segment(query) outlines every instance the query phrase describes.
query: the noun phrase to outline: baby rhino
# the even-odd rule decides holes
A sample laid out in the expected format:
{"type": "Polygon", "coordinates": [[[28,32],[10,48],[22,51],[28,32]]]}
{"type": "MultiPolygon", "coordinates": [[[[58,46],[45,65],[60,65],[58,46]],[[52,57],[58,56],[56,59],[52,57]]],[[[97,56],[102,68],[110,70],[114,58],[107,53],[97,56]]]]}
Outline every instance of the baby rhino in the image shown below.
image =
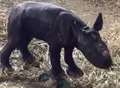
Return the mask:
{"type": "Polygon", "coordinates": [[[73,59],[72,54],[73,50],[75,47],[81,51],[89,62],[93,64],[94,66],[105,69],[108,69],[112,64],[111,55],[110,57],[109,51],[106,45],[102,40],[100,36],[99,32],[102,28],[103,24],[102,14],[100,12],[92,28],[88,27],[86,23],[85,23],[77,16],[72,13],[72,12],[65,9],[61,7],[51,4],[47,3],[33,2],[26,2],[13,7],[9,15],[7,28],[8,34],[8,41],[7,43],[2,50],[0,56],[0,58],[2,69],[7,68],[7,69],[11,69],[12,67],[9,61],[9,57],[11,53],[14,49],[19,49],[23,57],[23,61],[26,63],[31,63],[35,60],[33,56],[29,51],[27,46],[32,39],[35,38],[42,40],[48,43],[49,47],[51,65],[52,65],[51,71],[54,78],[57,79],[61,78],[64,74],[65,75],[60,63],[60,56],[61,48],[64,48],[65,52],[64,57],[66,62],[68,66],[67,70],[67,74],[71,76],[79,76],[83,74],[80,68],[78,68],[73,59]]]}

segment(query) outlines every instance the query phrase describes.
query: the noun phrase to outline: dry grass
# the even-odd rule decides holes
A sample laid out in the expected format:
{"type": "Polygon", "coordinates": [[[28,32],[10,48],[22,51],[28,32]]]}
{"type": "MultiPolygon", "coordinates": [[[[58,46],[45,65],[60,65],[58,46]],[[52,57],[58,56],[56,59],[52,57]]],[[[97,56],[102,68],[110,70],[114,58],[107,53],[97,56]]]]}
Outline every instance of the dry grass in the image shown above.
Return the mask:
{"type": "MultiPolygon", "coordinates": [[[[78,65],[84,72],[85,73],[84,76],[78,79],[72,79],[71,81],[73,88],[120,88],[120,45],[119,47],[120,41],[120,0],[73,0],[75,1],[69,0],[41,0],[47,2],[47,1],[58,4],[67,8],[73,11],[81,17],[84,21],[88,23],[88,25],[92,25],[98,12],[102,12],[104,17],[104,27],[102,32],[101,33],[102,37],[107,43],[111,53],[112,58],[114,62],[114,64],[110,71],[104,70],[102,70],[95,67],[90,64],[79,51],[75,49],[74,53],[73,55],[78,65]]],[[[37,59],[40,63],[41,64],[39,69],[31,67],[29,70],[22,70],[21,72],[22,66],[22,61],[16,58],[20,58],[20,56],[19,52],[14,52],[12,55],[14,67],[17,69],[15,74],[16,74],[21,77],[20,80],[16,80],[4,81],[0,83],[0,88],[40,88],[41,85],[43,88],[53,88],[54,88],[53,83],[52,83],[49,81],[46,82],[44,86],[46,85],[46,87],[44,87],[43,86],[44,82],[43,84],[39,82],[35,81],[39,74],[40,73],[45,71],[49,69],[49,60],[45,58],[49,58],[46,56],[48,49],[47,51],[46,45],[39,45],[39,42],[35,40],[33,40],[29,47],[31,51],[32,52],[33,52],[37,59]],[[24,81],[20,81],[22,80],[23,77],[24,79],[24,81]]],[[[6,40],[6,33],[7,35],[6,28],[6,21],[8,14],[8,8],[13,6],[15,4],[21,2],[21,0],[11,0],[0,0],[0,46],[2,47],[6,40]]],[[[63,51],[62,54],[62,59],[63,57],[63,51]]],[[[66,67],[66,64],[65,66],[62,67],[66,67]]],[[[41,1],[40,0],[36,0],[39,1],[41,1]]]]}

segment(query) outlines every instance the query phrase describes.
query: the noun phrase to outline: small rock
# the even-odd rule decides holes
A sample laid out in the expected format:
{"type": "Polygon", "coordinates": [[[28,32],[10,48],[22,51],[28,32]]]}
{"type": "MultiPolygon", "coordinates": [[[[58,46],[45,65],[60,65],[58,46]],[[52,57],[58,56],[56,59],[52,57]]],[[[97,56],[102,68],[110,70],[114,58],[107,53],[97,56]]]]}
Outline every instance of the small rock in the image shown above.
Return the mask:
{"type": "Polygon", "coordinates": [[[49,80],[50,77],[49,76],[47,73],[44,73],[39,76],[39,81],[45,81],[49,80]]]}

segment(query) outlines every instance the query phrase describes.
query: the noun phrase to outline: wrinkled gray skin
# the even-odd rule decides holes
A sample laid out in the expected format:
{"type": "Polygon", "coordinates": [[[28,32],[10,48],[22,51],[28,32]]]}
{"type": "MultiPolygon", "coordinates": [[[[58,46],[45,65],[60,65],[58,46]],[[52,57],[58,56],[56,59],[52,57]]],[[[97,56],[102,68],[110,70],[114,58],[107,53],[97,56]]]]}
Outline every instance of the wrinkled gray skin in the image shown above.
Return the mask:
{"type": "Polygon", "coordinates": [[[73,59],[72,54],[73,50],[75,47],[79,49],[92,64],[97,67],[106,69],[110,67],[112,65],[112,61],[110,56],[109,51],[106,45],[101,39],[99,32],[102,28],[103,24],[102,14],[100,13],[96,20],[95,24],[94,24],[93,28],[89,28],[84,22],[71,12],[61,7],[46,3],[27,2],[18,5],[12,9],[10,15],[9,15],[7,31],[8,29],[8,41],[7,43],[2,50],[0,56],[2,68],[8,68],[8,69],[12,68],[9,61],[9,57],[12,51],[17,48],[21,51],[23,58],[24,62],[28,63],[32,63],[34,60],[32,55],[29,51],[27,47],[29,43],[33,38],[37,38],[38,39],[43,40],[49,44],[50,59],[51,61],[52,69],[52,73],[53,75],[56,79],[61,77],[64,73],[63,69],[61,68],[60,61],[60,56],[61,48],[65,48],[65,53],[64,58],[65,56],[65,61],[68,65],[67,73],[70,75],[74,75],[75,76],[81,74],[83,74],[81,70],[78,68],[73,59]]]}

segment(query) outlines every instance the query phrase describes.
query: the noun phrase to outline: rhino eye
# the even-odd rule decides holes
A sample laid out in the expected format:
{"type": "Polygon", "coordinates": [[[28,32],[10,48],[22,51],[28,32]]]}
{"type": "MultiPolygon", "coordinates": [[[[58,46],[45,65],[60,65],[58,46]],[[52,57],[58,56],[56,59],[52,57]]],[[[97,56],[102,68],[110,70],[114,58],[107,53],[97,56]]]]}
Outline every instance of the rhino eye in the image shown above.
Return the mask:
{"type": "Polygon", "coordinates": [[[85,32],[86,31],[91,29],[87,26],[85,27],[84,28],[85,32]]]}

